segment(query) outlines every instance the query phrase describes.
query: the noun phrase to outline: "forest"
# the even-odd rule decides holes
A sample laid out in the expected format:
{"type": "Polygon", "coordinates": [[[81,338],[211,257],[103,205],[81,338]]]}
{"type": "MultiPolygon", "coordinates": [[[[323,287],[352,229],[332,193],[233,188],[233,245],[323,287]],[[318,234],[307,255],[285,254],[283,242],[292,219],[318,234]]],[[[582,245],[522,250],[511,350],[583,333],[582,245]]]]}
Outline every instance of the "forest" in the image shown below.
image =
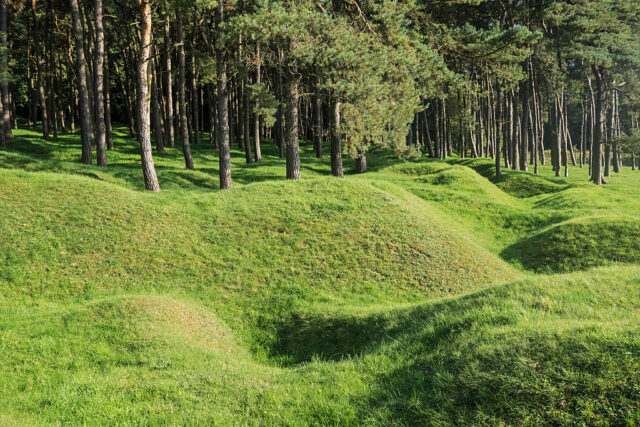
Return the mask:
{"type": "Polygon", "coordinates": [[[640,3],[636,0],[0,0],[0,425],[98,424],[195,425],[636,425],[640,424],[640,75],[640,3]]]}
{"type": "Polygon", "coordinates": [[[628,159],[634,168],[637,149],[640,47],[638,4],[632,0],[582,1],[454,1],[250,1],[105,1],[14,1],[3,7],[3,17],[9,12],[10,24],[2,24],[4,73],[2,98],[4,135],[0,145],[5,147],[19,116],[26,118],[28,128],[41,121],[43,139],[56,138],[59,132],[81,132],[81,163],[89,164],[108,165],[108,151],[113,150],[112,119],[127,124],[131,135],[139,140],[145,188],[159,192],[160,184],[153,163],[153,151],[181,145],[187,170],[195,168],[190,145],[213,142],[219,151],[221,189],[232,187],[229,151],[233,144],[245,152],[246,163],[261,162],[263,143],[275,143],[286,162],[286,178],[300,178],[299,140],[312,143],[319,158],[328,144],[333,176],[343,177],[343,155],[356,161],[358,173],[366,171],[367,152],[376,148],[392,149],[402,160],[423,155],[444,160],[449,156],[493,158],[498,177],[503,167],[537,173],[540,165],[550,161],[557,176],[568,176],[570,166],[589,167],[591,181],[600,185],[628,159]]]}

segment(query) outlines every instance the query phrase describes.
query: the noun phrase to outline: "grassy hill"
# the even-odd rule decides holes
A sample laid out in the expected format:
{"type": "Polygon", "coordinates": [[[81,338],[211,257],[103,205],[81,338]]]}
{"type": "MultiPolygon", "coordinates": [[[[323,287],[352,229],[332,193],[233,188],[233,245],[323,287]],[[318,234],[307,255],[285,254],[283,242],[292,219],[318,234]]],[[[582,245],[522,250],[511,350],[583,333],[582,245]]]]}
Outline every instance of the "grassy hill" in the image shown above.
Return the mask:
{"type": "Polygon", "coordinates": [[[0,151],[0,424],[10,425],[55,424],[395,424],[640,424],[640,270],[638,173],[627,168],[602,189],[586,184],[586,171],[571,169],[572,177],[556,179],[546,165],[539,175],[507,171],[499,181],[492,176],[490,160],[469,160],[398,162],[382,152],[370,156],[370,173],[356,176],[349,161],[344,181],[328,177],[328,159],[315,159],[310,147],[302,147],[302,181],[284,181],[284,162],[268,144],[262,164],[245,165],[242,152],[232,152],[234,188],[221,193],[217,187],[217,153],[209,143],[192,146],[196,171],[185,170],[179,147],[154,156],[163,193],[144,193],[136,144],[119,128],[107,168],[80,165],[77,135],[42,142],[33,131],[19,130],[8,151],[0,151]]]}

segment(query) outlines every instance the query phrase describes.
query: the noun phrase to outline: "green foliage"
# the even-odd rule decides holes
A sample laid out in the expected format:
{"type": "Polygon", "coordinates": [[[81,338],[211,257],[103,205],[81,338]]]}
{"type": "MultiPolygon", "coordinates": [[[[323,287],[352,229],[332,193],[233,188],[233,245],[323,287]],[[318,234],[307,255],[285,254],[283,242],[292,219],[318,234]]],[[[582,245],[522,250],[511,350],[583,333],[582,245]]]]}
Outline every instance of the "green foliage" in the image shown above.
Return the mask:
{"type": "Polygon", "coordinates": [[[250,99],[258,102],[259,108],[255,111],[264,119],[264,125],[268,127],[273,126],[276,119],[275,117],[278,106],[278,102],[274,95],[270,92],[264,83],[252,84],[246,87],[250,99]]]}

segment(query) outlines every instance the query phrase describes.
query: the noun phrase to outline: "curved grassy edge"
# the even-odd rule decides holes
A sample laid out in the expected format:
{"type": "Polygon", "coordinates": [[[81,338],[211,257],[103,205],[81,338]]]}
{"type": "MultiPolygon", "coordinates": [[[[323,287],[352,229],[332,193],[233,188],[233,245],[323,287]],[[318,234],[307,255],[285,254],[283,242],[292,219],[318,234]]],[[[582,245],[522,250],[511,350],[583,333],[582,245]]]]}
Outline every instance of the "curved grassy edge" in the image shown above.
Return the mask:
{"type": "Polygon", "coordinates": [[[484,159],[460,159],[455,158],[447,160],[449,163],[463,165],[472,169],[481,175],[487,178],[499,188],[514,197],[521,198],[529,198],[537,195],[554,193],[565,190],[572,185],[551,180],[542,176],[538,176],[525,172],[519,172],[504,168],[503,173],[501,177],[497,177],[495,173],[495,165],[484,159]]]}
{"type": "Polygon", "coordinates": [[[610,216],[585,217],[562,222],[524,239],[508,247],[503,251],[502,255],[507,261],[521,263],[525,268],[539,272],[567,272],[583,270],[597,266],[601,266],[616,262],[631,263],[640,261],[640,222],[634,218],[610,216]]]}
{"type": "Polygon", "coordinates": [[[82,177],[0,170],[0,203],[6,207],[0,228],[0,286],[4,302],[70,298],[86,300],[129,292],[176,292],[205,301],[216,301],[216,313],[229,322],[258,355],[276,339],[281,320],[308,304],[330,303],[342,306],[415,301],[425,298],[457,294],[488,286],[516,275],[513,269],[498,257],[485,250],[461,232],[448,228],[441,214],[420,199],[389,183],[383,190],[364,182],[324,178],[299,182],[274,182],[250,184],[217,194],[192,193],[151,195],[82,177]]]}
{"type": "Polygon", "coordinates": [[[281,368],[259,362],[212,312],[199,304],[170,297],[136,295],[111,297],[88,303],[61,303],[38,308],[3,310],[0,343],[3,349],[1,405],[18,421],[23,413],[42,422],[109,424],[134,420],[150,424],[175,423],[304,424],[396,423],[413,424],[541,424],[586,423],[634,424],[640,421],[640,309],[640,267],[618,267],[562,276],[545,276],[518,281],[466,295],[417,304],[369,308],[354,308],[319,305],[296,314],[280,337],[288,355],[304,355],[299,364],[281,368]]]}

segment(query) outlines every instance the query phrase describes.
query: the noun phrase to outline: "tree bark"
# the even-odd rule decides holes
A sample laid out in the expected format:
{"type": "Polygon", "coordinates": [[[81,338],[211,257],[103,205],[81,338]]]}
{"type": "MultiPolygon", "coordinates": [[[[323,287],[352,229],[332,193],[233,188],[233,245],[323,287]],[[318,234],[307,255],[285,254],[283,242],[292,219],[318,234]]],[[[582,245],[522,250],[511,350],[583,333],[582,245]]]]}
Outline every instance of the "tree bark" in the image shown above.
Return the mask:
{"type": "Polygon", "coordinates": [[[148,0],[136,0],[139,7],[141,15],[140,42],[140,50],[137,69],[137,102],[138,124],[138,139],[140,144],[142,165],[145,187],[148,190],[159,192],[160,188],[153,160],[150,132],[150,117],[148,95],[149,97],[148,72],[148,68],[150,59],[151,45],[152,21],[150,5],[148,0]]]}
{"type": "Polygon", "coordinates": [[[295,62],[290,65],[290,73],[288,81],[287,93],[286,124],[285,140],[286,146],[286,175],[287,179],[298,180],[301,176],[299,148],[298,131],[298,108],[299,98],[298,89],[300,81],[300,76],[297,72],[297,65],[295,62]]]}
{"type": "MultiPolygon", "coordinates": [[[[192,39],[191,46],[191,97],[192,123],[193,141],[196,145],[200,143],[199,122],[199,92],[197,82],[196,53],[195,55],[195,43],[192,39]]],[[[194,21],[194,28],[193,39],[195,39],[195,32],[196,24],[194,21]]]]}
{"type": "Polygon", "coordinates": [[[180,75],[178,88],[180,125],[183,153],[185,161],[185,165],[187,169],[194,169],[190,146],[190,138],[187,119],[186,104],[186,72],[185,55],[183,31],[182,24],[181,11],[177,10],[176,13],[176,26],[178,41],[178,53],[179,71],[180,75]]]}
{"type": "Polygon", "coordinates": [[[7,0],[0,0],[0,47],[1,51],[0,64],[0,80],[2,83],[2,88],[1,101],[2,107],[0,110],[0,148],[7,148],[6,142],[10,130],[9,117],[9,112],[10,108],[8,96],[8,62],[7,57],[8,53],[7,48],[7,0]]]}
{"type": "Polygon", "coordinates": [[[108,46],[105,39],[104,72],[104,114],[106,134],[106,142],[108,150],[114,150],[113,139],[113,133],[111,117],[111,100],[110,93],[111,89],[110,80],[110,71],[108,55],[108,46]]]}
{"type": "Polygon", "coordinates": [[[496,91],[497,102],[496,103],[496,128],[497,126],[495,145],[495,159],[496,177],[502,177],[501,154],[501,145],[502,123],[501,91],[499,86],[497,86],[496,91]]]}
{"type": "Polygon", "coordinates": [[[602,130],[603,124],[603,113],[604,105],[603,100],[604,80],[603,73],[599,66],[593,66],[592,69],[594,74],[596,85],[596,90],[594,96],[590,79],[589,84],[593,98],[595,95],[594,105],[595,109],[594,126],[594,132],[592,152],[591,157],[592,157],[591,176],[590,180],[597,185],[602,185],[604,180],[602,174],[602,163],[601,159],[602,153],[602,138],[603,134],[602,130]]]}
{"type": "Polygon", "coordinates": [[[104,44],[103,7],[102,0],[95,0],[95,10],[96,48],[94,71],[95,73],[95,90],[96,116],[95,120],[96,124],[96,142],[97,166],[107,166],[106,151],[106,132],[105,119],[104,96],[104,44]]]}
{"type": "MultiPolygon", "coordinates": [[[[322,98],[319,92],[319,86],[316,79],[315,91],[313,99],[313,113],[312,111],[313,119],[313,141],[315,152],[316,158],[322,158],[322,126],[322,98]]],[[[319,67],[315,66],[316,75],[318,73],[319,67]]]]}
{"type": "MultiPolygon", "coordinates": [[[[259,112],[260,104],[259,99],[256,99],[254,107],[254,127],[253,131],[254,135],[255,157],[255,162],[261,162],[262,160],[261,148],[260,125],[260,117],[259,112]]],[[[256,57],[257,63],[256,67],[255,84],[259,85],[261,82],[260,49],[259,44],[256,48],[256,57]]]]}
{"type": "Polygon", "coordinates": [[[165,68],[165,82],[164,86],[166,101],[165,105],[166,111],[166,119],[165,121],[167,146],[171,147],[175,147],[174,116],[173,104],[172,79],[171,44],[170,29],[170,23],[169,4],[168,0],[165,0],[164,46],[165,68]]]}
{"type": "Polygon", "coordinates": [[[158,87],[158,83],[157,62],[155,58],[151,61],[152,71],[151,98],[151,106],[153,118],[153,124],[156,141],[156,149],[159,153],[164,151],[164,138],[163,129],[160,112],[158,87]]]}
{"type": "Polygon", "coordinates": [[[248,91],[246,88],[248,84],[248,78],[246,75],[244,78],[244,85],[241,96],[242,100],[242,130],[243,128],[242,136],[245,153],[246,164],[253,163],[252,147],[250,141],[250,124],[251,120],[250,109],[250,103],[248,91]]]}
{"type": "MultiPolygon", "coordinates": [[[[218,88],[217,101],[217,112],[218,118],[216,130],[216,138],[218,142],[219,152],[219,166],[220,188],[224,189],[231,188],[232,182],[230,160],[229,121],[227,98],[227,78],[224,47],[216,43],[217,90],[218,88]]],[[[215,26],[217,31],[220,31],[220,27],[224,20],[224,0],[219,0],[216,11],[215,26]]]]}
{"type": "Polygon", "coordinates": [[[279,158],[285,158],[285,146],[286,144],[284,140],[285,136],[284,125],[283,99],[282,80],[282,71],[280,61],[281,63],[282,54],[279,48],[278,51],[278,62],[275,67],[275,94],[278,101],[278,104],[276,112],[275,133],[276,141],[279,151],[279,158]]]}
{"type": "Polygon", "coordinates": [[[340,114],[340,101],[331,101],[330,111],[331,117],[330,125],[331,127],[331,174],[336,177],[342,178],[344,176],[342,160],[342,154],[340,114]]]}
{"type": "Polygon", "coordinates": [[[365,152],[361,150],[358,150],[358,156],[356,160],[356,173],[361,174],[361,173],[365,173],[367,170],[367,161],[365,152]]]}
{"type": "MultiPolygon", "coordinates": [[[[47,140],[49,137],[49,127],[48,114],[46,104],[46,97],[44,85],[44,65],[42,59],[42,53],[39,39],[40,29],[40,24],[37,19],[36,4],[36,0],[31,1],[34,22],[33,33],[36,60],[35,58],[36,83],[37,89],[37,97],[39,100],[42,119],[42,127],[43,139],[47,140]]],[[[76,4],[76,11],[77,9],[77,0],[74,0],[76,4]]]]}
{"type": "Polygon", "coordinates": [[[81,18],[78,4],[78,0],[70,0],[73,20],[73,26],[75,37],[75,43],[77,70],[77,76],[79,99],[79,109],[81,125],[82,156],[81,162],[85,164],[92,164],[92,143],[91,138],[92,130],[91,115],[88,89],[86,68],[87,66],[84,51],[84,37],[81,18]]]}

